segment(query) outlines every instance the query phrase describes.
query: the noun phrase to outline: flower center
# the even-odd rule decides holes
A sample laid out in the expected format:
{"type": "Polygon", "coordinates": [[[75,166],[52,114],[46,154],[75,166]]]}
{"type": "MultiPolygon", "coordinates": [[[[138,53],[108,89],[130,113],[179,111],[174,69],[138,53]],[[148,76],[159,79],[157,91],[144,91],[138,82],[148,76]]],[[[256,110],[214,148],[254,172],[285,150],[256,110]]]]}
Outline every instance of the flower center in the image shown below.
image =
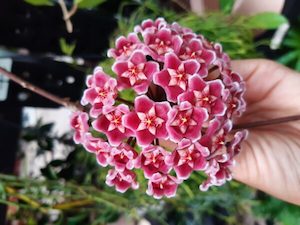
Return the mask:
{"type": "Polygon", "coordinates": [[[191,109],[185,111],[179,112],[174,120],[170,125],[172,126],[176,126],[180,128],[181,133],[185,134],[189,126],[195,126],[197,124],[196,121],[191,118],[192,116],[193,110],[191,109]]]}
{"type": "Polygon", "coordinates": [[[133,44],[134,43],[128,43],[124,45],[123,44],[122,48],[119,49],[119,53],[122,54],[122,53],[126,55],[127,56],[129,56],[130,55],[132,51],[131,51],[133,44]]]}
{"type": "Polygon", "coordinates": [[[120,124],[121,118],[120,116],[115,116],[114,114],[114,118],[112,122],[114,123],[114,125],[118,126],[120,124]]]}
{"type": "Polygon", "coordinates": [[[143,72],[145,64],[143,63],[137,64],[139,65],[135,65],[129,61],[128,70],[121,75],[123,77],[128,78],[130,83],[132,86],[139,82],[143,80],[147,80],[147,78],[145,74],[143,72]]]}
{"type": "Polygon", "coordinates": [[[104,88],[96,88],[97,94],[98,92],[98,96],[95,100],[95,103],[101,102],[102,101],[108,97],[108,90],[104,88]]]}
{"type": "Polygon", "coordinates": [[[129,69],[129,72],[134,76],[135,76],[139,73],[138,72],[136,65],[135,67],[129,69]]]}
{"type": "Polygon", "coordinates": [[[216,101],[217,97],[213,96],[212,96],[207,92],[209,91],[198,92],[200,91],[194,91],[195,100],[196,102],[196,106],[201,107],[203,107],[210,108],[212,104],[216,101]]]}
{"type": "Polygon", "coordinates": [[[83,125],[78,117],[76,120],[76,124],[74,125],[75,129],[82,130],[84,130],[83,125]]]}
{"type": "Polygon", "coordinates": [[[193,164],[192,160],[193,160],[191,153],[188,149],[184,149],[182,150],[178,150],[178,154],[180,158],[179,157],[178,166],[180,166],[186,163],[193,164]]]}
{"type": "Polygon", "coordinates": [[[223,147],[225,144],[225,138],[224,134],[219,134],[221,135],[216,136],[214,141],[213,142],[214,151],[219,149],[223,147]]]}
{"type": "Polygon", "coordinates": [[[176,70],[172,69],[167,69],[168,73],[169,73],[170,77],[169,85],[172,86],[179,86],[181,89],[186,90],[187,86],[187,82],[188,78],[192,75],[185,73],[183,64],[176,70]]]}
{"type": "Polygon", "coordinates": [[[111,130],[117,129],[122,133],[126,132],[125,131],[125,127],[122,124],[122,113],[118,112],[112,112],[112,113],[105,115],[107,119],[110,123],[108,127],[108,131],[113,131],[111,130]]]}
{"type": "Polygon", "coordinates": [[[156,129],[160,127],[164,121],[164,120],[160,118],[155,115],[155,110],[153,106],[149,111],[148,113],[144,113],[138,112],[137,114],[139,118],[141,121],[137,129],[138,131],[148,129],[151,134],[156,135],[156,129]]]}
{"type": "Polygon", "coordinates": [[[161,161],[163,161],[163,157],[159,152],[155,151],[153,152],[144,154],[145,159],[144,164],[145,165],[150,165],[154,166],[158,168],[160,164],[161,161]]]}
{"type": "Polygon", "coordinates": [[[171,50],[173,49],[171,47],[170,49],[171,41],[164,41],[158,38],[156,38],[154,44],[150,44],[149,47],[156,50],[159,55],[161,55],[170,51],[171,50]]]}
{"type": "Polygon", "coordinates": [[[148,128],[151,126],[156,126],[155,121],[156,117],[154,116],[150,117],[152,116],[147,115],[147,117],[144,122],[148,128]]]}

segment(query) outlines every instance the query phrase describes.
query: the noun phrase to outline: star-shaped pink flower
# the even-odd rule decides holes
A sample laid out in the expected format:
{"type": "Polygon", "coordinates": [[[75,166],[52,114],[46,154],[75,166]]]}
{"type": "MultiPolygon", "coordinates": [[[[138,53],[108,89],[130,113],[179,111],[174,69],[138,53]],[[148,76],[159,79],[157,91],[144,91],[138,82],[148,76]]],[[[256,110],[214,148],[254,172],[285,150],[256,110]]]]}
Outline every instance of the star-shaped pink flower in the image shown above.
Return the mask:
{"type": "Polygon", "coordinates": [[[188,89],[188,79],[197,72],[199,68],[199,63],[195,60],[181,61],[175,54],[171,53],[164,56],[166,57],[164,66],[163,70],[155,74],[154,73],[153,82],[160,86],[165,90],[167,97],[168,101],[175,102],[177,101],[177,96],[182,93],[188,89]]]}
{"type": "Polygon", "coordinates": [[[199,170],[205,170],[207,166],[207,162],[205,158],[206,157],[210,154],[208,148],[202,146],[197,142],[193,143],[188,139],[184,139],[178,143],[178,147],[173,151],[171,156],[167,158],[167,163],[173,166],[174,169],[178,178],[183,180],[187,179],[194,170],[198,171],[199,170]]]}
{"type": "Polygon", "coordinates": [[[123,125],[122,119],[124,115],[129,113],[129,109],[127,105],[121,104],[117,106],[107,106],[103,107],[103,114],[98,117],[92,124],[93,128],[98,131],[104,133],[107,137],[110,144],[114,146],[118,146],[122,141],[122,140],[131,135],[132,135],[132,132],[123,125]]]}
{"type": "Polygon", "coordinates": [[[113,105],[115,102],[116,93],[117,81],[113,78],[104,73],[101,67],[97,67],[94,71],[94,73],[92,77],[88,77],[87,83],[89,83],[89,88],[85,90],[82,98],[81,103],[83,105],[87,105],[88,103],[92,105],[92,107],[90,111],[90,115],[93,117],[97,117],[98,115],[102,113],[102,109],[104,105],[113,105]]]}
{"type": "MultiPolygon", "coordinates": [[[[209,155],[208,166],[205,172],[208,174],[208,178],[199,186],[200,190],[204,191],[208,190],[210,186],[218,186],[222,185],[227,181],[232,179],[232,176],[229,167],[234,165],[235,163],[234,156],[239,153],[240,149],[240,145],[243,140],[247,137],[248,132],[245,130],[241,131],[238,131],[234,136],[228,143],[228,151],[224,151],[218,154],[214,154],[210,156],[209,155]]],[[[225,128],[227,130],[228,128],[229,127],[225,128]]],[[[226,125],[224,126],[228,126],[228,124],[226,125]]]]}
{"type": "Polygon", "coordinates": [[[158,18],[154,21],[150,19],[147,19],[142,22],[142,24],[134,27],[134,32],[138,33],[139,32],[144,33],[142,32],[146,32],[153,33],[162,28],[167,26],[167,24],[164,18],[158,18]]]}
{"type": "Polygon", "coordinates": [[[89,129],[88,120],[88,114],[83,112],[76,112],[71,115],[70,124],[70,125],[75,131],[75,132],[73,136],[74,142],[77,144],[84,142],[85,136],[89,129]]]}
{"type": "Polygon", "coordinates": [[[136,49],[133,53],[129,59],[125,61],[118,61],[113,65],[112,70],[117,74],[119,83],[119,87],[128,88],[132,87],[138,94],[143,94],[147,92],[151,81],[152,81],[153,74],[159,71],[159,67],[158,63],[151,61],[147,62],[146,57],[142,51],[136,49]]]}
{"type": "Polygon", "coordinates": [[[115,187],[117,191],[122,193],[126,192],[129,188],[136,189],[138,189],[139,185],[136,180],[136,174],[132,171],[126,169],[123,171],[119,171],[112,169],[110,170],[109,170],[107,175],[106,178],[106,184],[109,186],[115,186],[115,187]]]}
{"type": "Polygon", "coordinates": [[[176,22],[173,22],[170,26],[170,27],[172,31],[172,33],[180,35],[183,40],[183,42],[184,44],[189,42],[191,39],[196,38],[196,35],[190,28],[182,27],[176,22]]]}
{"type": "Polygon", "coordinates": [[[211,158],[217,155],[221,155],[225,152],[226,148],[226,144],[228,141],[228,133],[231,131],[232,127],[232,121],[228,119],[225,119],[220,117],[214,119],[209,122],[207,129],[205,133],[201,138],[200,142],[201,144],[209,149],[211,154],[209,157],[211,158]]]}
{"type": "Polygon", "coordinates": [[[227,113],[227,117],[231,118],[233,114],[239,116],[245,111],[246,107],[246,102],[245,102],[243,97],[245,90],[245,83],[242,79],[240,75],[234,72],[229,69],[224,69],[221,73],[224,83],[227,89],[228,97],[226,100],[227,110],[226,115],[227,113]]]}
{"type": "Polygon", "coordinates": [[[132,52],[137,49],[141,46],[141,43],[136,33],[131,33],[126,37],[122,36],[117,39],[115,43],[115,48],[109,49],[107,53],[108,57],[112,57],[119,60],[122,59],[126,59],[131,56],[132,52]]]}
{"type": "Polygon", "coordinates": [[[144,40],[146,45],[145,45],[144,49],[153,59],[158,61],[160,62],[164,62],[165,56],[165,54],[172,52],[176,53],[176,55],[179,51],[183,41],[179,35],[172,35],[172,31],[170,29],[166,28],[162,28],[155,33],[147,32],[143,33],[144,40]]]}
{"type": "Polygon", "coordinates": [[[108,142],[104,142],[101,138],[97,138],[93,137],[90,133],[87,133],[85,137],[85,142],[84,140],[83,145],[87,151],[88,151],[95,154],[97,159],[97,161],[101,166],[106,167],[108,164],[110,160],[111,154],[111,149],[112,149],[108,142]]]}
{"type": "Polygon", "coordinates": [[[123,120],[125,127],[131,129],[134,133],[137,139],[137,143],[142,146],[146,146],[150,144],[155,138],[167,138],[168,134],[166,129],[167,113],[170,109],[170,104],[167,102],[162,102],[156,103],[150,100],[147,96],[143,95],[136,98],[134,103],[135,111],[131,112],[124,116],[123,120]]]}
{"type": "Polygon", "coordinates": [[[148,195],[152,196],[157,199],[159,199],[165,196],[169,198],[172,197],[174,197],[176,193],[178,185],[180,182],[179,180],[174,177],[170,175],[158,173],[156,173],[152,175],[148,183],[148,188],[146,192],[148,195]]]}
{"type": "Polygon", "coordinates": [[[153,174],[159,172],[164,173],[168,173],[171,168],[169,165],[167,165],[165,161],[168,155],[169,157],[170,153],[161,147],[159,146],[150,145],[146,147],[144,147],[137,160],[136,165],[138,168],[142,168],[144,172],[145,177],[149,179],[153,174]]]}
{"type": "Polygon", "coordinates": [[[134,168],[134,161],[138,155],[138,153],[129,145],[125,143],[122,143],[117,147],[112,148],[111,153],[111,158],[110,165],[115,166],[116,170],[120,171],[124,171],[124,169],[128,169],[130,170],[134,168]]]}
{"type": "Polygon", "coordinates": [[[208,72],[208,65],[211,65],[216,59],[216,55],[214,52],[203,47],[201,40],[194,38],[193,37],[186,45],[182,46],[181,50],[179,54],[179,57],[181,60],[196,59],[201,65],[198,72],[197,70],[198,74],[203,77],[207,76],[208,72]]]}
{"type": "Polygon", "coordinates": [[[183,138],[187,138],[193,141],[197,141],[201,136],[201,129],[203,124],[208,118],[207,111],[201,108],[195,107],[189,102],[185,101],[173,107],[168,113],[168,119],[166,127],[169,134],[170,139],[174,142],[180,142],[183,138]]]}
{"type": "Polygon", "coordinates": [[[226,109],[226,107],[224,99],[226,94],[225,93],[224,86],[220,80],[217,80],[205,82],[200,76],[194,75],[189,80],[189,91],[185,92],[178,96],[178,102],[188,101],[192,104],[198,107],[205,108],[210,116],[224,116],[226,109]]]}

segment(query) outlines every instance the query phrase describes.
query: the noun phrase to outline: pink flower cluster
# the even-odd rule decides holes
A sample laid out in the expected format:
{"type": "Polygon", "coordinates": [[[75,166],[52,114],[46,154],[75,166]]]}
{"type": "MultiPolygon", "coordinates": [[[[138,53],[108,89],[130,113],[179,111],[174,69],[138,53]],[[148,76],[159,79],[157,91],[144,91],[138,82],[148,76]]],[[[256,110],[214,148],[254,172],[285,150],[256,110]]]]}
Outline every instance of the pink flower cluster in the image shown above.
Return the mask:
{"type": "Polygon", "coordinates": [[[243,131],[232,132],[232,120],[234,116],[239,116],[245,109],[245,103],[243,97],[245,86],[241,77],[231,70],[229,57],[223,52],[220,44],[211,42],[176,23],[168,24],[163,18],[159,18],[154,21],[149,19],[144,21],[138,26],[127,37],[121,36],[116,40],[115,47],[108,51],[108,56],[115,59],[112,69],[116,75],[116,79],[108,75],[100,68],[96,68],[93,74],[87,77],[87,88],[84,92],[81,103],[87,108],[88,112],[77,112],[72,115],[71,126],[75,130],[74,139],[76,143],[81,143],[89,152],[94,153],[100,165],[104,167],[110,166],[106,182],[110,186],[115,186],[117,191],[124,192],[130,188],[135,189],[139,187],[137,180],[136,169],[142,170],[148,182],[147,194],[157,198],[174,196],[178,186],[181,182],[189,178],[193,171],[202,171],[207,175],[207,179],[199,186],[202,191],[206,191],[210,186],[223,184],[232,177],[229,168],[234,162],[234,156],[239,153],[241,142],[246,138],[247,132],[243,131]],[[136,96],[133,102],[120,98],[120,92],[126,89],[134,89],[136,96]],[[91,128],[106,135],[106,139],[92,137],[91,128]]]}

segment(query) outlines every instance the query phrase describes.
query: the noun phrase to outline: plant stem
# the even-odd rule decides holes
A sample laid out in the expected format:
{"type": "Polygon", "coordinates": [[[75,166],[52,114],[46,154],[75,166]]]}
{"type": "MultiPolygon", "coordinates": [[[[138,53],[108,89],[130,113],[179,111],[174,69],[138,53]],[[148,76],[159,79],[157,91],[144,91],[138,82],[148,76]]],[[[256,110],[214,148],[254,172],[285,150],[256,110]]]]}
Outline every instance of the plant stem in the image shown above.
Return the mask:
{"type": "Polygon", "coordinates": [[[85,206],[93,204],[95,201],[91,199],[84,199],[80,200],[75,200],[67,202],[57,204],[52,206],[53,209],[65,210],[72,209],[78,207],[85,207],[85,206]]]}
{"type": "Polygon", "coordinates": [[[295,116],[291,116],[278,118],[266,120],[252,122],[239,124],[234,125],[233,128],[234,130],[243,129],[255,128],[258,127],[272,125],[284,123],[294,121],[300,120],[300,115],[293,115],[295,116]]]}
{"type": "Polygon", "coordinates": [[[24,88],[29,90],[35,93],[48,99],[53,102],[71,109],[71,110],[76,111],[83,111],[83,107],[79,104],[72,102],[69,100],[65,98],[61,98],[47,91],[36,86],[31,83],[26,81],[14,74],[10,72],[1,67],[0,68],[0,74],[5,76],[18,84],[24,88]]]}

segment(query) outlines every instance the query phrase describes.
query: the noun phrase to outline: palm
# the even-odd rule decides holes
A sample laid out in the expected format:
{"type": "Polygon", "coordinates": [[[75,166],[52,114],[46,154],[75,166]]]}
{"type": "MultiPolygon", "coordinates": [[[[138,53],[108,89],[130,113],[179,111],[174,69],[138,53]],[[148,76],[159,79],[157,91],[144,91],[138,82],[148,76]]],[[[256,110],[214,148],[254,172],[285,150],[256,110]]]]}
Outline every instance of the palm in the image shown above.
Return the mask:
{"type": "MultiPolygon", "coordinates": [[[[248,139],[244,142],[240,156],[238,156],[238,164],[233,170],[235,179],[236,179],[288,201],[300,204],[300,196],[296,196],[300,186],[300,121],[293,122],[250,129],[250,134],[248,139]]],[[[284,67],[272,62],[264,60],[246,60],[233,62],[233,68],[243,76],[246,82],[247,89],[245,97],[248,104],[246,113],[235,123],[245,123],[255,121],[266,120],[281,117],[300,114],[300,75],[284,67]]]]}

